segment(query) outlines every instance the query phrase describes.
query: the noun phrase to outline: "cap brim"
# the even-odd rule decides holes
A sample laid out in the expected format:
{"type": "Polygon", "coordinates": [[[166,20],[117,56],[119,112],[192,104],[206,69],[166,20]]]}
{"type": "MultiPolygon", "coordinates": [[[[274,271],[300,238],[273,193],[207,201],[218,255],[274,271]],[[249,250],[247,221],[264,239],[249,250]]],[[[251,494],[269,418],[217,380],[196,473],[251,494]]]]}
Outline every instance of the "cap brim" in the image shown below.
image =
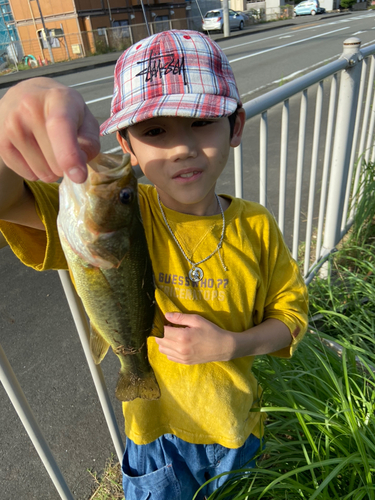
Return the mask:
{"type": "Polygon", "coordinates": [[[210,94],[174,94],[150,99],[126,108],[114,114],[101,125],[100,129],[101,135],[107,135],[118,131],[140,122],[159,116],[170,116],[193,118],[218,118],[228,116],[235,112],[239,105],[236,99],[210,94]]]}

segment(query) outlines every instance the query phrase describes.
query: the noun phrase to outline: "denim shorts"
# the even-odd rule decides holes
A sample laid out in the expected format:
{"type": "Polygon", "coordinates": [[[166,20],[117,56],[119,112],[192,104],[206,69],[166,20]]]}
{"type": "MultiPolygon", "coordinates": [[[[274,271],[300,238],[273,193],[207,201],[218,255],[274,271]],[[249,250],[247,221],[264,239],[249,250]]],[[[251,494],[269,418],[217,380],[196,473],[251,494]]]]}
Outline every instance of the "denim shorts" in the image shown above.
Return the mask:
{"type": "MultiPolygon", "coordinates": [[[[238,469],[246,465],[247,468],[255,466],[254,456],[260,451],[261,441],[251,434],[242,447],[235,449],[226,448],[218,444],[208,445],[197,445],[188,443],[171,434],[167,434],[146,445],[137,445],[127,438],[122,467],[124,492],[126,500],[191,500],[200,486],[213,477],[226,472],[238,469]]],[[[224,483],[231,476],[225,475],[207,484],[197,496],[197,500],[203,500],[224,483]]]]}

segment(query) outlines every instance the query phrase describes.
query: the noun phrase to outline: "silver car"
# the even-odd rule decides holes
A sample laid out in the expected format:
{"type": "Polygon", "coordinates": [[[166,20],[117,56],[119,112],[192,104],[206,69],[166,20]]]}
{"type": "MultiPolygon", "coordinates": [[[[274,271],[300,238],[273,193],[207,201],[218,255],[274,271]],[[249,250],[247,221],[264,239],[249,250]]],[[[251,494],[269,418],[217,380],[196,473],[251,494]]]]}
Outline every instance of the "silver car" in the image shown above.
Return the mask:
{"type": "MultiPolygon", "coordinates": [[[[204,32],[211,31],[222,31],[224,24],[223,13],[223,9],[215,9],[207,12],[204,17],[202,21],[202,28],[204,32]]],[[[245,19],[241,14],[229,8],[229,23],[230,29],[237,29],[242,30],[244,27],[244,23],[245,19]]]]}

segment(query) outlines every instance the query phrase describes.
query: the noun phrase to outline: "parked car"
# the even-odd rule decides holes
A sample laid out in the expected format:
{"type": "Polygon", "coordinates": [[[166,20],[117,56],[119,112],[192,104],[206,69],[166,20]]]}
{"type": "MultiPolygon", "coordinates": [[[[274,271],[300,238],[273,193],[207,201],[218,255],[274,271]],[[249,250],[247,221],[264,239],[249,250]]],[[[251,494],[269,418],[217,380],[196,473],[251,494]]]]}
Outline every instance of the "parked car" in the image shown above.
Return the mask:
{"type": "Polygon", "coordinates": [[[300,2],[294,9],[294,16],[307,15],[323,14],[325,12],[324,8],[320,7],[319,2],[318,0],[307,0],[300,2]]]}
{"type": "MultiPolygon", "coordinates": [[[[215,9],[207,12],[204,17],[202,21],[202,27],[203,31],[223,31],[224,22],[223,9],[215,9]]],[[[244,26],[245,19],[240,13],[229,9],[229,23],[230,29],[237,29],[242,30],[244,26]]]]}

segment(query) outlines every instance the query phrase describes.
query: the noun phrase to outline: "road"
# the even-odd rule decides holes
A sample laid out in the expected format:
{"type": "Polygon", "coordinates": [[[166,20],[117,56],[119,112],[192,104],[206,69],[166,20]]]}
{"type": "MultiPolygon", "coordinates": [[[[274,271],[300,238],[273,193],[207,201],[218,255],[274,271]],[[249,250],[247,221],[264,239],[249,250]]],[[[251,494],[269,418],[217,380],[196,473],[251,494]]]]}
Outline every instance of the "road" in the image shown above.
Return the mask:
{"type": "MultiPolygon", "coordinates": [[[[4,349],[72,491],[77,500],[88,499],[92,481],[86,469],[93,468],[100,471],[113,451],[109,435],[58,277],[56,272],[38,273],[20,265],[9,249],[1,249],[0,276],[0,342],[4,349]]],[[[328,15],[309,19],[299,19],[296,25],[258,33],[245,33],[238,37],[219,41],[228,56],[235,73],[242,99],[246,101],[284,81],[291,75],[309,70],[322,61],[336,57],[341,53],[343,40],[353,35],[360,37],[365,45],[375,40],[373,12],[365,12],[332,18],[328,15]]],[[[58,495],[4,391],[0,386],[0,436],[2,455],[0,474],[1,499],[58,500],[58,495]]],[[[108,117],[113,81],[113,65],[59,77],[59,81],[67,85],[75,85],[100,123],[108,117]]],[[[257,199],[258,176],[257,171],[258,145],[256,144],[259,124],[252,121],[246,127],[244,143],[245,151],[245,198],[257,199]]],[[[110,352],[102,364],[121,429],[122,419],[120,404],[113,397],[118,367],[116,358],[110,352]]],[[[276,109],[269,114],[270,130],[270,155],[277,157],[278,143],[275,137],[279,132],[280,122],[276,109]]],[[[232,158],[219,184],[219,191],[233,193],[232,158]]],[[[118,147],[114,137],[104,137],[102,141],[102,150],[107,151],[118,147]]],[[[298,120],[298,112],[291,127],[291,150],[296,149],[296,136],[294,131],[298,120]]],[[[273,199],[274,186],[270,184],[270,208],[275,213],[277,204],[273,199]]],[[[271,177],[276,179],[277,165],[271,162],[271,177]]],[[[291,184],[293,188],[293,169],[291,169],[291,184]]],[[[0,98],[6,91],[0,90],[0,98]]],[[[312,97],[310,107],[315,103],[312,97]]]]}
{"type": "MultiPolygon", "coordinates": [[[[288,80],[292,75],[296,76],[312,69],[319,63],[337,58],[342,51],[342,44],[345,39],[351,36],[357,36],[361,39],[363,44],[375,43],[375,12],[366,11],[357,15],[345,16],[338,18],[333,18],[322,16],[311,24],[305,23],[255,34],[250,34],[218,42],[225,52],[231,64],[235,74],[240,94],[244,102],[249,100],[260,91],[264,92],[272,86],[280,84],[288,80]]],[[[109,115],[110,103],[113,87],[113,67],[110,66],[80,73],[58,77],[57,80],[66,85],[73,85],[83,96],[94,116],[102,123],[109,115]]],[[[116,137],[112,136],[102,138],[102,150],[108,150],[117,147],[116,137]]],[[[304,17],[297,20],[305,21],[304,17]]]]}

